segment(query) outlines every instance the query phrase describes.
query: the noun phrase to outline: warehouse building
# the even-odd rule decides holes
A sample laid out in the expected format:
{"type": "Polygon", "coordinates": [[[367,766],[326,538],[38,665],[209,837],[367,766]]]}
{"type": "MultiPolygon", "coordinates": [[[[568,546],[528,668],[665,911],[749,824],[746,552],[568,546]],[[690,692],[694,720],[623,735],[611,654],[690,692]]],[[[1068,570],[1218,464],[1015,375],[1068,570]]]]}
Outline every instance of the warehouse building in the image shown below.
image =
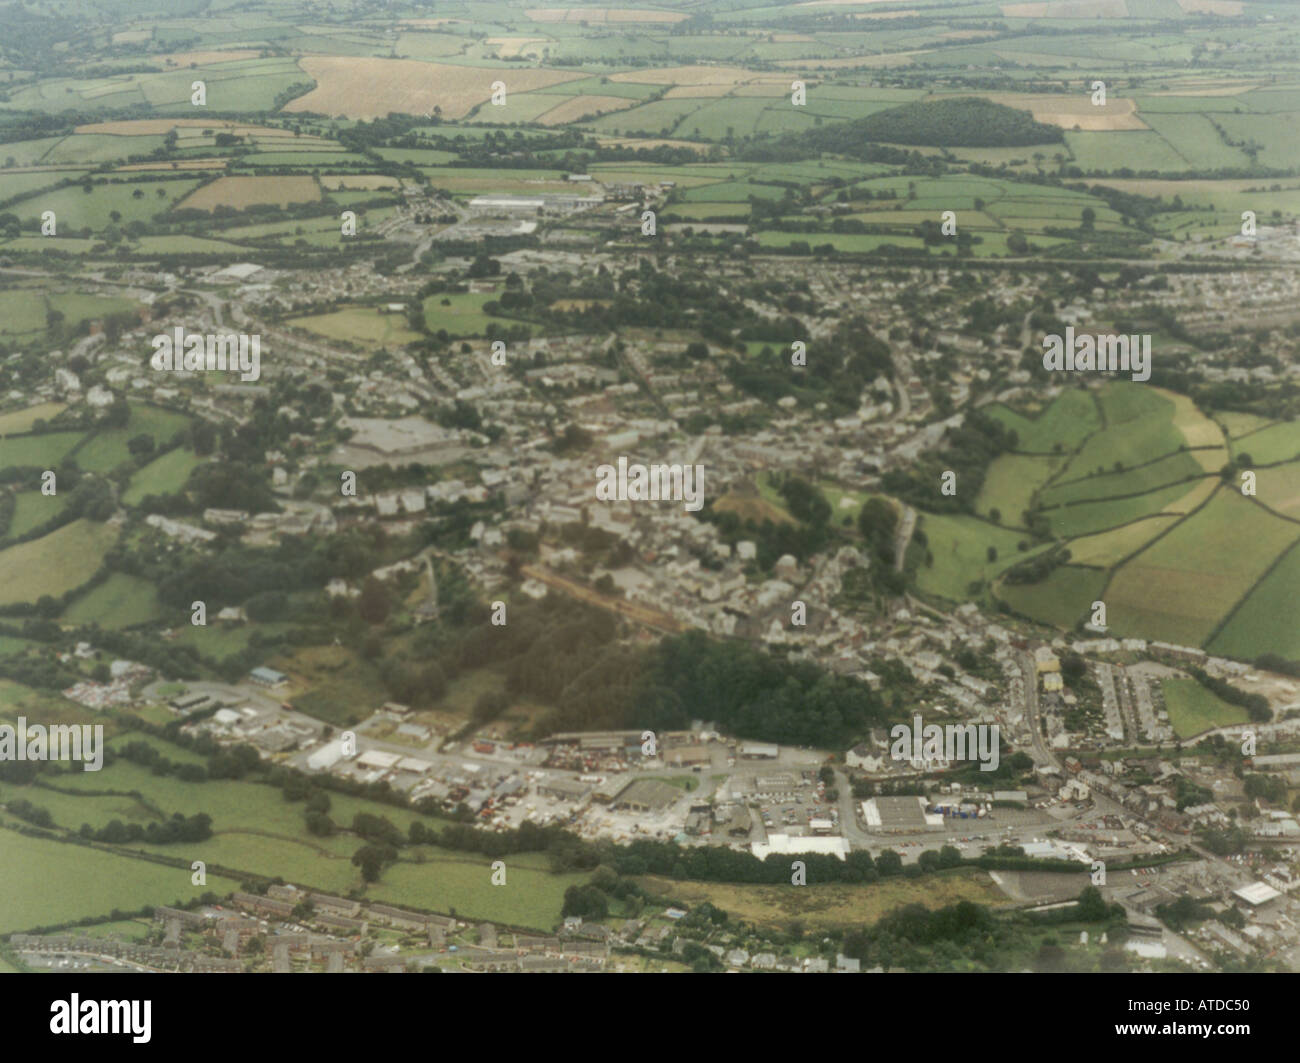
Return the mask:
{"type": "Polygon", "coordinates": [[[769,854],[788,855],[815,854],[836,856],[839,860],[846,860],[850,847],[849,842],[844,837],[814,837],[808,836],[798,837],[775,833],[769,835],[766,842],[754,842],[751,847],[752,855],[763,861],[769,854]]]}
{"type": "Polygon", "coordinates": [[[874,833],[917,833],[944,829],[943,815],[927,813],[924,798],[917,796],[876,797],[863,802],[861,809],[868,830],[874,833]]]}
{"type": "Polygon", "coordinates": [[[1263,882],[1257,882],[1233,891],[1233,895],[1237,897],[1252,907],[1258,907],[1277,899],[1282,896],[1280,892],[1263,882]]]}
{"type": "Polygon", "coordinates": [[[539,795],[559,800],[574,802],[580,802],[590,793],[591,786],[578,780],[558,776],[545,779],[537,784],[536,790],[539,795]]]}
{"type": "Polygon", "coordinates": [[[682,794],[681,790],[666,782],[655,779],[640,779],[632,782],[616,795],[611,806],[614,810],[626,810],[636,812],[658,812],[670,807],[682,794]]]}

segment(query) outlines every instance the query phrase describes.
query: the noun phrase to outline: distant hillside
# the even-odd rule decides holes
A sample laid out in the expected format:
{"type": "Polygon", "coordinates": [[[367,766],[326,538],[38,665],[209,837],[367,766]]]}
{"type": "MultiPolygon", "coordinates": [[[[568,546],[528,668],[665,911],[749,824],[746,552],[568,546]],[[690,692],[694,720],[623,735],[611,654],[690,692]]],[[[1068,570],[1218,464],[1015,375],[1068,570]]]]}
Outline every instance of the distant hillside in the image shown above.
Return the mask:
{"type": "Polygon", "coordinates": [[[1063,131],[1058,127],[1037,122],[1029,112],[975,97],[964,97],[930,102],[912,102],[858,119],[811,130],[799,135],[805,146],[816,150],[855,155],[865,142],[882,142],[908,145],[946,147],[1017,147],[1064,142],[1063,131]]]}

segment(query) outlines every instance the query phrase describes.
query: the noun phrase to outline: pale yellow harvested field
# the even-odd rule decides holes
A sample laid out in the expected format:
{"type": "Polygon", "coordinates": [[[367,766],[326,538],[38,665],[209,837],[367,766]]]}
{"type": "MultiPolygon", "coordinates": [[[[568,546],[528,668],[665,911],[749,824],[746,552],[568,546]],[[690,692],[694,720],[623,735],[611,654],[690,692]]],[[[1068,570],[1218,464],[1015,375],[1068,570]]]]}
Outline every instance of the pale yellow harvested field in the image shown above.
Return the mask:
{"type": "Polygon", "coordinates": [[[1211,14],[1231,16],[1240,15],[1244,9],[1241,0],[1178,0],[1179,6],[1188,14],[1211,14]]]}
{"type": "Polygon", "coordinates": [[[804,34],[796,33],[777,33],[772,35],[772,40],[777,43],[802,43],[815,42],[815,38],[804,34]]]}
{"type": "Polygon", "coordinates": [[[227,206],[238,209],[257,204],[286,204],[319,201],[322,191],[311,176],[237,176],[220,178],[197,189],[178,204],[175,209],[194,209],[211,211],[220,206],[227,206]]]}
{"type": "Polygon", "coordinates": [[[1186,514],[1195,509],[1212,495],[1221,482],[1217,477],[1208,477],[1198,483],[1185,495],[1173,501],[1161,510],[1160,514],[1186,514]]]}
{"type": "Polygon", "coordinates": [[[1041,2],[1003,5],[1001,11],[1004,16],[1017,18],[1080,19],[1105,18],[1123,18],[1129,15],[1126,0],[1057,0],[1049,3],[1041,2]]]}
{"type": "Polygon", "coordinates": [[[486,43],[495,47],[495,54],[501,58],[509,58],[527,54],[530,51],[537,52],[549,42],[550,38],[534,37],[493,37],[487,39],[486,43]]]}
{"type": "MultiPolygon", "coordinates": [[[[731,94],[737,97],[788,97],[791,92],[791,77],[780,82],[737,86],[731,94]]],[[[813,79],[803,79],[807,88],[811,90],[816,83],[813,79]]]]}
{"type": "Polygon", "coordinates": [[[211,158],[209,159],[193,159],[177,160],[173,162],[158,162],[144,163],[121,166],[117,168],[117,172],[163,170],[176,170],[180,171],[191,170],[223,169],[228,165],[229,159],[225,158],[211,158]]]}
{"type": "MultiPolygon", "coordinates": [[[[1188,396],[1163,389],[1155,389],[1160,395],[1174,403],[1175,409],[1173,424],[1182,434],[1190,447],[1200,447],[1204,446],[1223,447],[1225,443],[1223,432],[1220,426],[1201,412],[1188,396]]],[[[1212,468],[1217,469],[1221,467],[1221,463],[1212,468]]]]}
{"type": "Polygon", "coordinates": [[[1108,568],[1138,551],[1178,519],[1173,515],[1151,517],[1108,531],[1071,540],[1069,546],[1072,563],[1108,568]]]}
{"type": "Polygon", "coordinates": [[[645,139],[621,137],[599,138],[598,142],[601,146],[618,147],[649,148],[663,147],[686,148],[703,154],[709,149],[710,145],[681,140],[658,138],[645,139]]]}
{"type": "Polygon", "coordinates": [[[1192,455],[1204,471],[1208,473],[1218,472],[1230,459],[1230,452],[1226,446],[1219,448],[1193,451],[1192,455]]]}
{"type": "Polygon", "coordinates": [[[664,96],[665,99],[694,98],[714,98],[726,95],[733,90],[733,87],[725,84],[715,84],[711,85],[687,85],[675,86],[667,91],[664,96]]]}
{"type": "Polygon", "coordinates": [[[793,7],[844,6],[862,6],[867,4],[891,2],[893,0],[802,0],[793,7]]]}
{"type": "Polygon", "coordinates": [[[1182,78],[1166,82],[1167,87],[1150,93],[1153,96],[1195,96],[1218,97],[1237,95],[1262,87],[1263,82],[1245,82],[1235,79],[1211,78],[1182,78]]]}
{"type": "Polygon", "coordinates": [[[0,414],[0,437],[12,432],[20,433],[29,431],[36,420],[41,419],[48,420],[64,410],[67,406],[62,403],[50,402],[0,414]]]}
{"type": "Polygon", "coordinates": [[[584,21],[590,24],[631,22],[650,23],[673,23],[685,20],[689,16],[684,13],[647,9],[569,8],[540,8],[526,10],[525,15],[534,22],[549,23],[561,22],[576,23],[584,21]]]}
{"type": "Polygon", "coordinates": [[[986,97],[993,102],[1031,112],[1035,120],[1067,129],[1076,128],[1092,131],[1141,130],[1148,128],[1138,115],[1135,100],[1108,96],[1105,105],[1092,104],[1090,92],[1070,96],[1050,94],[1037,95],[1010,93],[991,93],[986,97]]]}
{"type": "Polygon", "coordinates": [[[151,39],[153,31],[149,29],[140,29],[136,30],[121,31],[113,34],[112,41],[114,44],[135,43],[151,39]]]}
{"type": "Polygon", "coordinates": [[[666,85],[723,85],[732,86],[746,83],[784,81],[784,75],[756,73],[737,66],[722,65],[716,66],[695,65],[657,68],[622,72],[609,76],[612,82],[666,85]]]}
{"type": "Polygon", "coordinates": [[[320,178],[321,186],[328,190],[350,189],[371,190],[399,187],[400,183],[397,178],[384,175],[372,174],[363,174],[359,175],[325,175],[320,178]]]}
{"type": "Polygon", "coordinates": [[[566,99],[555,107],[541,115],[537,120],[541,124],[549,126],[558,125],[581,120],[602,113],[607,113],[626,109],[637,104],[639,100],[612,96],[582,95],[566,99]]]}
{"type": "Polygon", "coordinates": [[[173,53],[153,58],[169,69],[183,68],[195,64],[203,66],[258,58],[261,53],[254,50],[239,50],[221,51],[211,50],[173,53]]]}
{"type": "Polygon", "coordinates": [[[584,74],[526,68],[514,69],[488,68],[369,57],[336,57],[314,56],[302,58],[300,65],[317,84],[316,89],[291,101],[283,110],[290,112],[308,111],[359,118],[374,119],[392,112],[416,115],[430,114],[437,105],[444,118],[457,119],[491,98],[493,82],[503,81],[508,93],[522,93],[583,78],[584,74]]]}
{"type": "Polygon", "coordinates": [[[965,40],[992,37],[1000,36],[1000,31],[992,30],[983,30],[970,29],[951,31],[941,34],[939,39],[965,40]]]}

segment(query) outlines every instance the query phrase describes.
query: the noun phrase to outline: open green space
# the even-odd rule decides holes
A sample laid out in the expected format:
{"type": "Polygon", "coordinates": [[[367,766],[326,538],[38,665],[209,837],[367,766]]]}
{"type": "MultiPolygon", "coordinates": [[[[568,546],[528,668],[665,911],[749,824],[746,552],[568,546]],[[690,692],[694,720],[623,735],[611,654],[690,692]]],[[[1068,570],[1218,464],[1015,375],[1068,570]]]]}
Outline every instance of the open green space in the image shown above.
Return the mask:
{"type": "Polygon", "coordinates": [[[1250,717],[1244,708],[1227,703],[1194,679],[1161,679],[1161,688],[1170,723],[1178,737],[1185,740],[1210,729],[1247,722],[1250,717]]]}

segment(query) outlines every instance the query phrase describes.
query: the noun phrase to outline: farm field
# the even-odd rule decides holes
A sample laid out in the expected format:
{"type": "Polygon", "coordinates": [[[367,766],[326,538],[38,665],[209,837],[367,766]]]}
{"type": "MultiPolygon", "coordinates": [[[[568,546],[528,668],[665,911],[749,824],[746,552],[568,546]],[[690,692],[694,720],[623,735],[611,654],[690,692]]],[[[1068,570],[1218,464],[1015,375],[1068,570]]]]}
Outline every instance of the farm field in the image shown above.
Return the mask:
{"type": "Polygon", "coordinates": [[[1023,527],[1023,513],[1028,510],[1036,492],[1049,480],[1060,464],[1060,459],[1034,455],[1006,454],[997,458],[989,466],[976,503],[976,513],[1009,527],[1023,527]]]}
{"type": "Polygon", "coordinates": [[[492,94],[492,83],[508,72],[507,105],[511,96],[581,78],[582,74],[525,68],[504,69],[421,62],[414,60],[319,56],[302,58],[300,66],[317,87],[285,106],[287,112],[307,111],[369,119],[381,117],[392,111],[416,114],[431,113],[436,105],[445,119],[463,118],[478,105],[487,103],[492,94]]]}
{"type": "Polygon", "coordinates": [[[218,207],[228,207],[238,210],[254,205],[271,204],[283,205],[318,201],[321,197],[321,190],[315,179],[308,176],[287,177],[235,176],[223,176],[203,186],[175,205],[177,209],[212,211],[218,207]]]}
{"type": "MultiPolygon", "coordinates": [[[[1190,506],[1198,486],[1195,481],[1156,489],[1144,494],[1126,498],[1092,501],[1062,506],[1044,511],[1054,534],[1062,538],[1070,539],[1112,529],[1161,512],[1181,511],[1190,506]]],[[[1216,477],[1205,482],[1212,488],[1217,482],[1216,477]]]]}
{"type": "Polygon", "coordinates": [[[89,195],[78,185],[52,189],[23,200],[13,208],[20,220],[27,221],[35,230],[43,213],[49,211],[54,212],[58,235],[84,234],[84,230],[100,233],[111,224],[128,224],[133,221],[148,222],[158,216],[163,215],[199,185],[199,180],[194,178],[177,178],[164,181],[146,181],[117,184],[94,185],[89,195]],[[143,193],[139,198],[134,195],[138,190],[143,193]]]}
{"type": "Polygon", "coordinates": [[[237,880],[209,873],[206,887],[191,886],[189,871],[80,846],[31,838],[10,829],[0,829],[0,889],[7,901],[0,909],[0,931],[7,934],[75,920],[87,915],[107,915],[115,909],[134,910],[149,904],[168,904],[188,900],[206,891],[224,893],[240,888],[237,880]]]}
{"type": "Polygon", "coordinates": [[[1174,424],[1175,404],[1155,390],[1131,384],[1111,384],[1101,392],[1100,399],[1107,430],[1091,435],[1070,461],[1062,474],[1062,479],[1077,479],[1095,472],[1113,470],[1117,462],[1124,466],[1134,463],[1134,455],[1140,455],[1148,462],[1177,450],[1188,441],[1174,424]]]}
{"type": "Polygon", "coordinates": [[[1101,598],[1108,577],[1104,570],[1073,565],[1057,567],[1045,580],[1031,584],[1014,584],[1004,580],[997,584],[995,595],[1018,612],[1068,630],[1089,613],[1093,602],[1101,598]]]}
{"type": "MultiPolygon", "coordinates": [[[[1229,457],[1224,437],[1231,432],[1234,453],[1247,455],[1249,439],[1262,439],[1265,454],[1276,461],[1289,452],[1292,425],[1241,415],[1206,417],[1185,395],[1123,383],[1106,385],[1092,393],[1075,390],[1063,392],[1034,418],[994,403],[988,413],[1018,434],[1017,452],[998,457],[989,465],[976,509],[984,517],[995,507],[1006,524],[1031,503],[1070,554],[1069,562],[1034,584],[1013,584],[997,577],[1006,566],[1005,549],[971,530],[964,545],[941,534],[938,543],[950,543],[945,555],[930,542],[936,570],[917,569],[917,587],[957,601],[967,596],[970,579],[994,580],[994,594],[1017,612],[1056,627],[1071,629],[1094,600],[1106,601],[1110,626],[1117,635],[1159,639],[1251,659],[1264,652],[1300,656],[1294,625],[1277,621],[1294,613],[1295,588],[1300,582],[1300,553],[1290,548],[1300,540],[1300,462],[1256,463],[1258,497],[1248,500],[1216,474],[1229,457]],[[990,567],[985,553],[989,544],[998,550],[998,561],[990,567]],[[962,565],[940,566],[944,556],[964,558],[962,565]],[[1143,464],[1132,464],[1132,454],[1152,455],[1143,464]]],[[[920,526],[928,535],[937,518],[924,514],[920,526]]]]}
{"type": "Polygon", "coordinates": [[[1269,465],[1281,462],[1288,462],[1300,457],[1300,422],[1293,421],[1274,424],[1236,436],[1230,441],[1233,459],[1249,456],[1252,465],[1269,465]]]}
{"type": "Polygon", "coordinates": [[[1251,660],[1263,652],[1272,652],[1292,660],[1300,659],[1300,596],[1295,592],[1300,583],[1300,549],[1292,545],[1269,572],[1256,584],[1207,645],[1209,651],[1251,660]]]}
{"type": "Polygon", "coordinates": [[[68,495],[46,496],[37,491],[24,491],[16,494],[14,514],[5,537],[17,539],[63,512],[67,505],[68,495]]]}
{"type": "Polygon", "coordinates": [[[1158,488],[1201,478],[1206,472],[1193,455],[1186,451],[1173,453],[1161,458],[1121,471],[1110,470],[1089,474],[1080,469],[1078,478],[1061,477],[1043,492],[1041,500],[1044,507],[1091,500],[1113,498],[1143,494],[1158,488]]]}
{"type": "Polygon", "coordinates": [[[923,565],[917,569],[917,586],[924,592],[955,600],[966,600],[970,597],[969,586],[976,581],[990,581],[1006,568],[1028,556],[1018,550],[1018,543],[1024,539],[1023,533],[1005,529],[972,517],[923,514],[918,525],[928,539],[928,549],[934,559],[933,565],[923,565]],[[996,559],[990,561],[987,554],[991,546],[996,552],[996,559]]]}
{"type": "Polygon", "coordinates": [[[1136,552],[1177,522],[1178,517],[1173,515],[1158,515],[1135,521],[1112,530],[1071,540],[1069,547],[1073,561],[1081,565],[1095,565],[1109,567],[1136,552]]]}
{"type": "Polygon", "coordinates": [[[35,601],[43,595],[58,596],[86,582],[96,571],[117,537],[116,530],[106,525],[79,519],[41,538],[9,547],[0,552],[0,605],[35,601]]]}
{"type": "Polygon", "coordinates": [[[174,493],[184,486],[194,468],[201,464],[201,459],[188,449],[177,447],[147,464],[133,475],[127,488],[122,495],[122,502],[127,505],[137,505],[147,496],[152,494],[161,495],[174,493]]]}
{"type": "MultiPolygon", "coordinates": [[[[136,791],[143,795],[145,804],[133,797],[77,796],[42,790],[37,803],[49,809],[58,826],[75,828],[86,821],[99,828],[113,818],[144,823],[159,818],[155,809],[192,815],[202,811],[213,817],[213,838],[187,847],[209,863],[343,892],[361,883],[348,858],[362,843],[358,837],[340,834],[324,838],[312,836],[304,829],[302,804],[286,802],[277,788],[248,782],[184,783],[170,777],[160,777],[132,762],[118,761],[99,772],[62,776],[60,784],[74,790],[136,791]]],[[[404,849],[402,859],[366,890],[371,899],[421,907],[549,930],[558,918],[565,888],[586,880],[586,873],[552,874],[540,854],[515,854],[509,864],[509,888],[497,891],[484,888],[491,875],[490,856],[450,851],[434,845],[404,849]]],[[[345,828],[359,812],[382,815],[404,832],[417,820],[436,830],[445,824],[443,820],[345,795],[331,794],[330,818],[345,828]]],[[[194,761],[192,755],[157,740],[151,740],[169,759],[194,761]]],[[[161,855],[175,855],[176,846],[131,845],[161,855]]],[[[0,783],[0,800],[25,791],[0,783]]]]}
{"type": "Polygon", "coordinates": [[[1063,452],[1070,452],[1078,448],[1088,436],[1102,426],[1093,392],[1080,389],[1065,389],[1036,416],[1031,418],[1000,404],[992,404],[985,410],[988,414],[1016,432],[1018,437],[1017,452],[1041,454],[1054,452],[1058,445],[1063,452]]]}
{"type": "Polygon", "coordinates": [[[73,624],[97,624],[108,629],[123,628],[160,619],[163,614],[154,586],[145,580],[120,572],[114,572],[103,583],[77,598],[63,613],[62,622],[73,624]]]}
{"type": "Polygon", "coordinates": [[[1296,537],[1296,526],[1270,514],[1229,489],[1221,488],[1206,506],[1182,522],[1115,572],[1105,594],[1110,626],[1121,633],[1161,639],[1183,645],[1202,645],[1218,623],[1240,601],[1280,554],[1296,537]],[[1252,543],[1250,551],[1239,549],[1243,540],[1252,543]]]}
{"type": "Polygon", "coordinates": [[[65,404],[50,402],[28,407],[24,409],[11,411],[0,415],[0,439],[14,433],[21,433],[30,431],[37,420],[49,420],[66,408],[65,404]]]}

